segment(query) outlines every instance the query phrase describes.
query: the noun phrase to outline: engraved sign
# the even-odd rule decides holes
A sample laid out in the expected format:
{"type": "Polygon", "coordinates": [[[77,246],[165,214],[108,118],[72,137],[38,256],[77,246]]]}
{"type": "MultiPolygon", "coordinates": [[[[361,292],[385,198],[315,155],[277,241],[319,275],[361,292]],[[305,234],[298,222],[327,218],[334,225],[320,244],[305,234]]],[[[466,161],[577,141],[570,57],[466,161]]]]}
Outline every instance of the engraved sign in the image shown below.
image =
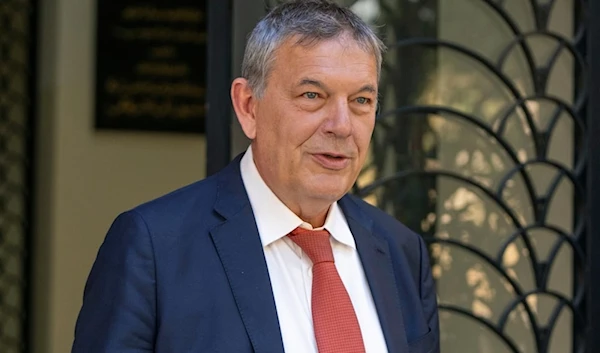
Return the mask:
{"type": "Polygon", "coordinates": [[[203,133],[206,108],[206,0],[98,0],[96,83],[96,128],[190,132],[203,133]]]}

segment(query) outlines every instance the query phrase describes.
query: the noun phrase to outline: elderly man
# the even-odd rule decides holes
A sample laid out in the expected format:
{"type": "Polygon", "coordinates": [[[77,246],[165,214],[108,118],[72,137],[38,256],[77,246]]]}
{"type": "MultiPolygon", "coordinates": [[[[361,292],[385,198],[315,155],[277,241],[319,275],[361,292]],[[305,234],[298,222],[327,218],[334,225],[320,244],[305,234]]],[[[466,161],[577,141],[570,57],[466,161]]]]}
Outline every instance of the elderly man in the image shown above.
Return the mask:
{"type": "Polygon", "coordinates": [[[325,0],[306,0],[288,2],[272,10],[255,28],[248,41],[243,64],[243,77],[232,81],[231,96],[236,115],[252,146],[216,175],[176,191],[120,215],[112,225],[100,249],[86,285],[83,306],[77,322],[73,353],[110,352],[298,352],[343,353],[360,352],[439,353],[439,332],[434,285],[423,240],[387,214],[346,193],[351,188],[366,157],[375,120],[382,45],[372,30],[350,11],[325,0]]]}

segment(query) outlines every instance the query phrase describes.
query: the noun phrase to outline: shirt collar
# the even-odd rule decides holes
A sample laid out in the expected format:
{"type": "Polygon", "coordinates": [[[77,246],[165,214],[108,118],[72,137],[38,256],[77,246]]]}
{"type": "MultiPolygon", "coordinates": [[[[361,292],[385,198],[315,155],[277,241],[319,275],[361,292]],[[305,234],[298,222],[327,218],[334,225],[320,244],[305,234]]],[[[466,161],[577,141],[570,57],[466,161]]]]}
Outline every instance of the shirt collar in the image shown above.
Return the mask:
{"type": "MultiPolygon", "coordinates": [[[[311,225],[301,219],[286,206],[279,199],[266,184],[260,175],[254,162],[252,148],[250,145],[240,163],[241,176],[252,207],[262,244],[265,247],[285,236],[299,226],[308,229],[314,229],[311,225]]],[[[328,230],[334,239],[341,243],[356,249],[355,242],[343,213],[335,201],[330,208],[323,227],[315,229],[324,229],[328,230]]]]}

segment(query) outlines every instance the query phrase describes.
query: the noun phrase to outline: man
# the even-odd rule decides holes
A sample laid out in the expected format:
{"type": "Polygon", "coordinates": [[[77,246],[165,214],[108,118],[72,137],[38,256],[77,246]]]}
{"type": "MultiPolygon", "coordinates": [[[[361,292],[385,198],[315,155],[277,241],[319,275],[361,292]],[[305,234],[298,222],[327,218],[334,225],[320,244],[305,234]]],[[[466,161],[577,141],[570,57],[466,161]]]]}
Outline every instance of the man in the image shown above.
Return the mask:
{"type": "Polygon", "coordinates": [[[77,322],[73,351],[77,353],[104,352],[309,352],[332,353],[366,352],[439,353],[439,334],[435,292],[424,241],[387,214],[346,193],[354,183],[366,156],[374,125],[382,45],[372,31],[351,12],[325,0],[303,0],[278,6],[257,25],[247,44],[241,77],[233,80],[231,91],[233,106],[241,126],[252,143],[246,152],[218,174],[121,214],[112,225],[100,249],[86,285],[83,306],[77,322]]]}

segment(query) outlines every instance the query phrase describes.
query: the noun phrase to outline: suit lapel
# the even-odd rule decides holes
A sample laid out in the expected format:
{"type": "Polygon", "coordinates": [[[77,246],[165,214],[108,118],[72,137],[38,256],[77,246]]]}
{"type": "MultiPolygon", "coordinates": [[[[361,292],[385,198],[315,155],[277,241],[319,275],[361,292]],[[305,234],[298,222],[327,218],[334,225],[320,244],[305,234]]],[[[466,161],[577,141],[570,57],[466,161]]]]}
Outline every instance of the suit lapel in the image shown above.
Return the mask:
{"type": "MultiPolygon", "coordinates": [[[[260,353],[284,353],[283,344],[270,280],[262,246],[250,204],[241,177],[239,165],[242,156],[238,156],[227,168],[220,173],[218,184],[218,194],[214,210],[225,218],[224,222],[212,229],[210,233],[224,268],[239,311],[255,352],[260,353]]],[[[372,233],[372,221],[364,215],[350,197],[346,196],[339,202],[352,232],[374,301],[389,353],[407,352],[408,348],[399,295],[396,286],[391,259],[387,243],[372,233]]]]}
{"type": "Polygon", "coordinates": [[[399,296],[396,286],[392,263],[387,243],[375,236],[372,232],[372,220],[366,217],[350,197],[346,196],[338,202],[346,217],[357,246],[358,251],[374,301],[389,353],[408,352],[408,346],[399,296]]]}
{"type": "Polygon", "coordinates": [[[221,173],[215,210],[225,218],[224,222],[212,229],[210,233],[224,268],[240,314],[255,352],[259,353],[283,353],[283,346],[276,309],[267,267],[262,246],[251,207],[243,185],[239,169],[240,156],[221,173]]]}

